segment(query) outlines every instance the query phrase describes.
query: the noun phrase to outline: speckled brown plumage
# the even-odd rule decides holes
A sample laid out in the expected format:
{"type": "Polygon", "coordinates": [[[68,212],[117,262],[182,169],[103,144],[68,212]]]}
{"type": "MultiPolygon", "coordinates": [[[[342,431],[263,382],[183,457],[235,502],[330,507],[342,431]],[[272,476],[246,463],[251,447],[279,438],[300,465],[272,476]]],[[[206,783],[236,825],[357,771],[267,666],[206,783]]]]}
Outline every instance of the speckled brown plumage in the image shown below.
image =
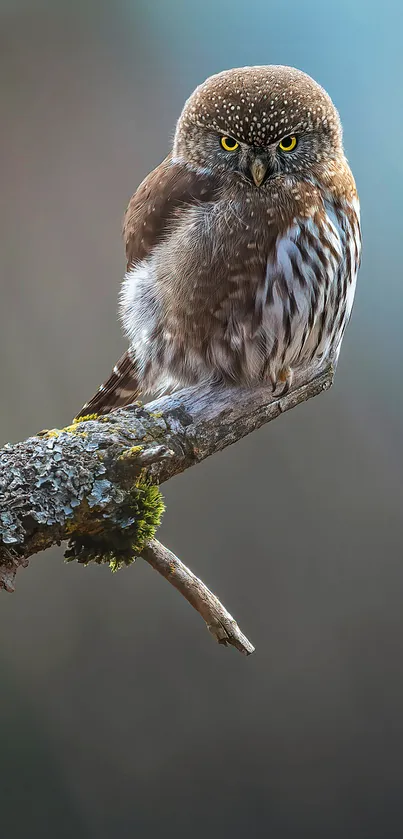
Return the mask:
{"type": "Polygon", "coordinates": [[[230,134],[250,145],[264,145],[275,142],[292,132],[324,130],[336,138],[341,137],[340,120],[327,92],[306,74],[294,68],[272,65],[235,69],[215,75],[199,86],[186,103],[181,118],[182,130],[187,131],[193,126],[230,134]]]}
{"type": "Polygon", "coordinates": [[[343,152],[340,118],[327,93],[307,75],[290,67],[270,66],[229,70],[212,77],[197,88],[185,104],[177,126],[172,153],[144,180],[131,200],[125,216],[124,233],[128,265],[121,296],[121,317],[131,345],[110,378],[81,412],[105,411],[133,400],[140,392],[166,390],[207,379],[249,386],[268,378],[275,387],[288,388],[294,368],[325,356],[337,356],[351,310],[360,255],[359,207],[354,181],[343,152]],[[295,136],[295,149],[282,152],[281,141],[295,136]],[[233,138],[234,152],[222,148],[222,136],[233,138]]]}

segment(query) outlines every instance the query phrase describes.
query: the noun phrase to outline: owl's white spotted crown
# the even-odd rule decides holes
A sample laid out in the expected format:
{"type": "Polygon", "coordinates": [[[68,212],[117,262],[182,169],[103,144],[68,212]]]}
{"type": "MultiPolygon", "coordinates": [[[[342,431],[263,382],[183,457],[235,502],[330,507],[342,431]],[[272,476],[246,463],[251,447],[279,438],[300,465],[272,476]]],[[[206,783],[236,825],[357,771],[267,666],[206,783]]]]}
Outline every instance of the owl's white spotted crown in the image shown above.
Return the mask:
{"type": "Polygon", "coordinates": [[[224,71],[210,77],[196,89],[186,102],[178,123],[178,130],[185,130],[193,126],[231,134],[237,139],[253,145],[267,145],[290,133],[301,131],[322,130],[333,136],[334,140],[341,140],[341,126],[338,113],[326,91],[308,75],[292,67],[276,65],[246,67],[224,71]]]}

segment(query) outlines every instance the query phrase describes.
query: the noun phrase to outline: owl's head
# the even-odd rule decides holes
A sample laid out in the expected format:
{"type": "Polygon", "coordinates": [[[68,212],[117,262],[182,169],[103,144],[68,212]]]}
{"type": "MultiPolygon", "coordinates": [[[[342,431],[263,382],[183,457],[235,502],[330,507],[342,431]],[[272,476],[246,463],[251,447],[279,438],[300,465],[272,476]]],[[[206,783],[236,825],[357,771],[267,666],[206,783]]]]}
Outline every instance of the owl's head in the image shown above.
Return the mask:
{"type": "Polygon", "coordinates": [[[185,104],[177,125],[174,142],[173,155],[198,168],[206,169],[218,175],[237,175],[259,188],[273,178],[294,175],[298,178],[322,182],[324,173],[337,166],[337,162],[343,160],[342,131],[338,113],[326,91],[308,75],[292,67],[270,65],[234,69],[222,72],[209,78],[195,90],[185,104]]]}

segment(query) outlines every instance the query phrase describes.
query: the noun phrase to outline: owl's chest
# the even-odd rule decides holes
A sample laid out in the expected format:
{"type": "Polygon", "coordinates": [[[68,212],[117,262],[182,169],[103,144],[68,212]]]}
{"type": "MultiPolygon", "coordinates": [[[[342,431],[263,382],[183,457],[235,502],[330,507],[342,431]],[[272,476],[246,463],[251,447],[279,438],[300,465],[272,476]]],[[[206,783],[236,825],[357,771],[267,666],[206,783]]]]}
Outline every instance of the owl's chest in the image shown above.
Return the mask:
{"type": "Polygon", "coordinates": [[[307,329],[311,330],[325,306],[330,311],[339,306],[338,291],[352,273],[346,260],[349,234],[330,207],[328,212],[317,213],[317,218],[291,218],[285,222],[279,212],[274,219],[272,204],[261,200],[246,199],[242,201],[224,200],[213,204],[190,208],[165,244],[159,274],[160,288],[166,315],[173,330],[180,329],[191,332],[196,343],[201,343],[215,335],[227,337],[235,331],[244,344],[253,339],[262,331],[267,335],[284,334],[288,342],[294,334],[296,344],[307,329]]]}
{"type": "Polygon", "coordinates": [[[173,232],[164,250],[164,272],[168,282],[173,285],[176,298],[199,312],[212,310],[228,299],[241,303],[252,299],[265,276],[267,261],[274,257],[278,232],[269,217],[268,209],[263,202],[253,202],[246,199],[242,202],[225,200],[206,206],[192,208],[173,232]]]}
{"type": "Polygon", "coordinates": [[[285,366],[302,363],[306,359],[327,354],[340,340],[353,301],[358,252],[354,224],[329,205],[309,218],[294,217],[285,225],[276,224],[264,204],[222,202],[209,208],[192,208],[161,248],[156,272],[166,331],[190,364],[211,366],[227,377],[251,382],[261,377],[270,361],[272,372],[285,366]]]}

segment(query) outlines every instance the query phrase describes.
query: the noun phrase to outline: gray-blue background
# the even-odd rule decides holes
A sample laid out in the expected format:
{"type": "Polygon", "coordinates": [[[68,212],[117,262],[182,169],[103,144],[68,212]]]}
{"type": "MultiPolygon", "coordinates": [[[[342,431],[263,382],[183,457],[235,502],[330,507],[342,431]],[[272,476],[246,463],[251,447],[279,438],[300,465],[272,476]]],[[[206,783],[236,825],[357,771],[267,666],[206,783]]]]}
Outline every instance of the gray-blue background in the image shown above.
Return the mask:
{"type": "Polygon", "coordinates": [[[258,649],[250,660],[213,645],[200,620],[170,587],[142,563],[113,576],[105,568],[64,565],[61,549],[36,557],[19,577],[15,596],[0,596],[0,822],[3,836],[111,839],[115,837],[235,837],[397,839],[403,835],[403,631],[402,468],[403,445],[402,346],[403,287],[402,266],[402,16],[400,0],[372,3],[365,0],[258,2],[254,0],[54,1],[50,3],[5,1],[0,4],[1,182],[0,441],[20,439],[41,428],[65,425],[114,364],[124,346],[115,314],[117,293],[124,268],[119,222],[135,186],[166,154],[180,107],[196,84],[219,69],[246,64],[289,63],[306,70],[327,88],[343,116],[346,149],[360,190],[365,248],[356,302],[332,392],[296,409],[222,454],[170,482],[164,490],[168,507],[160,536],[220,594],[258,649]]]}

